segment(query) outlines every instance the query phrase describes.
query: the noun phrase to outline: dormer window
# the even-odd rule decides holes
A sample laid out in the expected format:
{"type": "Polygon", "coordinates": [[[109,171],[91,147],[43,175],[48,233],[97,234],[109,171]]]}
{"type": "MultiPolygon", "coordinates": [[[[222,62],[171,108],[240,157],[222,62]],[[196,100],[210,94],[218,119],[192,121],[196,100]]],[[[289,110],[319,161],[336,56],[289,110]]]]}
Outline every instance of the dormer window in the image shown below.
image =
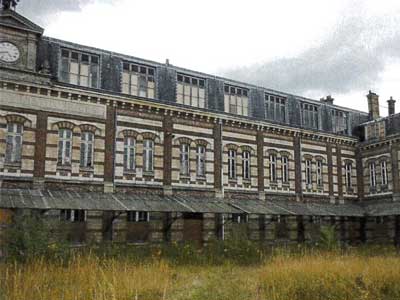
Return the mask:
{"type": "Polygon", "coordinates": [[[331,110],[332,125],[332,129],[334,133],[343,134],[348,134],[347,117],[347,113],[337,110],[331,110]]]}
{"type": "Polygon", "coordinates": [[[133,63],[123,62],[122,87],[122,92],[126,94],[143,97],[151,98],[155,98],[155,68],[143,65],[133,63]]]}
{"type": "Polygon", "coordinates": [[[317,129],[319,128],[319,117],[318,106],[307,103],[301,103],[301,107],[302,125],[305,127],[317,129]]]}
{"type": "Polygon", "coordinates": [[[177,74],[177,103],[188,105],[201,108],[205,108],[205,81],[204,79],[186,75],[182,74],[177,74]]]}
{"type": "Polygon", "coordinates": [[[287,121],[286,120],[286,98],[274,95],[265,94],[265,113],[266,119],[274,121],[283,122],[287,121]]]}
{"type": "Polygon", "coordinates": [[[224,102],[225,112],[240,115],[247,116],[249,115],[248,108],[249,106],[248,89],[241,88],[228,85],[224,85],[224,102]]]}
{"type": "Polygon", "coordinates": [[[99,76],[99,56],[86,53],[82,53],[77,51],[62,49],[61,52],[61,74],[60,80],[68,83],[81,86],[88,87],[98,88],[99,76]]]}

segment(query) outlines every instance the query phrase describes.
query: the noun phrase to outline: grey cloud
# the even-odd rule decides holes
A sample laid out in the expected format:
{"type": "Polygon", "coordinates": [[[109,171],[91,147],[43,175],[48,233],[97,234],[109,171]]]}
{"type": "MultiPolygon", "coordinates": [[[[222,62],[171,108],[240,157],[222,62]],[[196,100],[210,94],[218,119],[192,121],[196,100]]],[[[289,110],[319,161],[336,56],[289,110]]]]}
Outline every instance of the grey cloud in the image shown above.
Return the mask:
{"type": "Polygon", "coordinates": [[[21,0],[17,7],[17,11],[31,20],[38,24],[43,26],[50,22],[52,18],[56,17],[57,13],[65,11],[79,11],[86,5],[96,2],[106,2],[112,3],[118,0],[21,0]]]}
{"type": "Polygon", "coordinates": [[[298,94],[318,94],[322,96],[331,93],[338,93],[342,94],[359,90],[368,90],[377,83],[388,59],[393,58],[400,58],[400,37],[399,24],[400,18],[396,17],[390,18],[374,17],[366,18],[359,15],[349,17],[345,19],[316,47],[308,49],[296,57],[284,58],[248,66],[244,66],[226,71],[224,75],[243,81],[271,88],[298,94]]]}

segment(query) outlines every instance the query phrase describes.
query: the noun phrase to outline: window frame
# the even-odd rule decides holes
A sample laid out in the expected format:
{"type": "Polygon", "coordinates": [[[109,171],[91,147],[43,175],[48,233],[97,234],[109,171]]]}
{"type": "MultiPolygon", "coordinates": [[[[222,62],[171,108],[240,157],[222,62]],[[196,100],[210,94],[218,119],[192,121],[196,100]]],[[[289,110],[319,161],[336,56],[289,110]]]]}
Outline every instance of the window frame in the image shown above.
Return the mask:
{"type": "Polygon", "coordinates": [[[95,139],[95,135],[93,132],[89,131],[84,131],[81,133],[80,152],[80,167],[83,168],[93,168],[94,166],[94,155],[95,139]],[[93,137],[90,141],[89,136],[93,137]],[[82,160],[83,157],[83,162],[82,160]]]}
{"type": "Polygon", "coordinates": [[[244,180],[251,180],[251,155],[250,151],[246,150],[242,152],[242,176],[244,180]]]}
{"type": "Polygon", "coordinates": [[[199,177],[205,177],[206,173],[206,147],[203,145],[197,145],[196,150],[196,176],[199,177]],[[200,151],[201,148],[204,151],[200,151]]]}
{"type": "Polygon", "coordinates": [[[370,187],[374,189],[375,189],[377,185],[376,174],[376,166],[375,162],[370,162],[369,165],[370,184],[370,187]]]}
{"type": "Polygon", "coordinates": [[[206,78],[194,77],[194,76],[181,73],[177,73],[177,78],[176,76],[177,84],[177,90],[176,99],[177,103],[194,107],[203,108],[207,108],[206,99],[206,78]],[[182,86],[182,93],[179,92],[179,87],[180,83],[182,86]],[[189,98],[189,103],[186,103],[186,96],[190,97],[189,98]],[[204,93],[204,97],[200,97],[202,89],[204,93]],[[186,89],[189,89],[189,95],[186,94],[186,89]],[[195,92],[197,88],[197,95],[194,95],[194,90],[195,92]],[[180,102],[179,96],[183,97],[180,102]]]}
{"type": "Polygon", "coordinates": [[[74,223],[82,223],[87,221],[87,211],[82,209],[63,209],[61,210],[60,211],[60,220],[63,221],[74,223]]]}
{"type": "Polygon", "coordinates": [[[381,160],[380,164],[381,172],[381,185],[383,186],[387,186],[388,184],[388,174],[387,161],[385,160],[381,160]]]}
{"type": "Polygon", "coordinates": [[[270,153],[269,157],[270,181],[272,183],[276,183],[277,181],[277,155],[273,153],[270,153]]]}
{"type": "Polygon", "coordinates": [[[189,177],[190,175],[190,144],[186,143],[181,143],[180,146],[180,175],[183,176],[189,177]]]}
{"type": "Polygon", "coordinates": [[[234,149],[229,149],[228,152],[228,179],[231,180],[235,180],[237,179],[236,168],[237,151],[234,149]]]}
{"type": "Polygon", "coordinates": [[[146,65],[134,62],[122,61],[121,86],[121,91],[122,93],[139,97],[150,98],[156,98],[156,67],[146,65]],[[136,76],[137,81],[135,85],[132,81],[133,76],[136,76]],[[125,82],[125,76],[126,74],[129,78],[128,82],[125,82]],[[149,90],[152,90],[153,96],[149,95],[149,90]],[[134,93],[133,86],[136,86],[136,94],[134,93]],[[150,82],[154,83],[152,87],[151,86],[150,82]],[[124,89],[127,85],[127,91],[124,89]]]}
{"type": "Polygon", "coordinates": [[[265,104],[265,119],[273,121],[277,121],[282,123],[286,123],[287,119],[286,115],[287,111],[287,98],[280,96],[266,93],[264,94],[265,104]]]}
{"type": "Polygon", "coordinates": [[[150,212],[146,211],[127,211],[126,216],[126,221],[130,223],[146,223],[150,222],[150,212]]]}
{"type": "Polygon", "coordinates": [[[250,104],[249,89],[235,86],[228,84],[224,84],[224,111],[228,113],[247,117],[250,116],[250,104]],[[228,100],[228,103],[225,102],[228,100]],[[240,111],[237,109],[240,108],[240,111]],[[240,106],[239,104],[240,101],[240,106]]]}
{"type": "Polygon", "coordinates": [[[148,173],[153,173],[154,171],[154,158],[155,144],[154,140],[150,139],[144,139],[143,142],[143,172],[148,173]]]}
{"type": "Polygon", "coordinates": [[[321,159],[317,159],[319,160],[316,160],[316,178],[318,188],[323,186],[323,161],[321,159]]]}
{"type": "Polygon", "coordinates": [[[281,158],[282,164],[282,183],[284,184],[288,184],[289,182],[289,157],[285,155],[284,154],[281,158]]]}
{"type": "Polygon", "coordinates": [[[313,182],[312,177],[312,160],[310,159],[305,159],[305,171],[306,187],[309,188],[311,187],[313,182]]]}
{"type": "Polygon", "coordinates": [[[134,172],[136,169],[136,138],[132,136],[125,136],[124,139],[124,158],[123,156],[124,171],[129,172],[134,172]]]}
{"type": "Polygon", "coordinates": [[[60,166],[71,166],[72,164],[73,136],[73,130],[68,128],[60,128],[58,131],[58,150],[57,165],[60,166]],[[70,134],[69,138],[67,133],[71,133],[70,134]],[[67,146],[68,144],[69,142],[69,146],[67,146]],[[68,151],[68,156],[67,154],[68,151]]]}
{"type": "Polygon", "coordinates": [[[347,189],[350,190],[352,189],[352,163],[350,162],[346,162],[345,165],[345,184],[347,189]]]}
{"type": "Polygon", "coordinates": [[[6,135],[5,164],[21,164],[22,160],[23,140],[24,128],[23,124],[16,122],[7,122],[6,135]],[[10,127],[12,129],[10,132],[10,127]]]}
{"type": "Polygon", "coordinates": [[[78,50],[72,49],[62,48],[60,56],[60,81],[80,86],[92,88],[99,88],[100,82],[100,55],[87,52],[83,52],[78,50]],[[76,63],[78,68],[77,73],[73,73],[71,70],[72,63],[76,63]],[[87,66],[88,70],[88,76],[82,75],[82,71],[83,65],[87,66]],[[81,83],[82,77],[87,77],[87,85],[81,83]],[[71,80],[71,74],[77,77],[76,79],[76,83],[71,80]],[[85,56],[89,57],[87,61],[85,61],[81,58],[85,56]],[[64,64],[67,63],[67,71],[63,69],[66,65],[64,64]],[[63,55],[68,51],[68,56],[63,55]],[[77,58],[72,57],[77,53],[77,58]],[[96,70],[94,71],[94,67],[96,70]]]}

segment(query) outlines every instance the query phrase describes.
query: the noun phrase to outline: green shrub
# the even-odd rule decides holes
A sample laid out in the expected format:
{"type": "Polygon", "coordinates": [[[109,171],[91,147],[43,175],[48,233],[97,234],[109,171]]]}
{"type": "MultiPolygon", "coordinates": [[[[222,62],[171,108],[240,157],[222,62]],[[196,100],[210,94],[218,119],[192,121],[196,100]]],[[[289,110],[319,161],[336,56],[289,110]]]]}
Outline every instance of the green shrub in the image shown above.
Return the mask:
{"type": "Polygon", "coordinates": [[[13,219],[13,222],[5,229],[4,248],[7,259],[21,261],[25,261],[39,256],[43,256],[55,258],[62,256],[63,257],[68,254],[67,244],[59,227],[53,222],[40,215],[16,214],[13,219]]]}

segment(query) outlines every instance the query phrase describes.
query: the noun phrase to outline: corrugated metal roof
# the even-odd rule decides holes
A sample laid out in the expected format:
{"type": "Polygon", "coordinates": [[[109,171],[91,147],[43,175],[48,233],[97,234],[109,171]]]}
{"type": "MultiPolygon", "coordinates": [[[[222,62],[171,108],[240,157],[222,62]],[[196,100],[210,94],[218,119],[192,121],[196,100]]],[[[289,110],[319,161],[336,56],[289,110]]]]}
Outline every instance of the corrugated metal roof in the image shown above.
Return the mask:
{"type": "Polygon", "coordinates": [[[178,212],[194,212],[205,213],[209,212],[220,213],[240,213],[241,211],[231,206],[222,200],[214,198],[207,198],[175,196],[164,196],[149,194],[140,195],[120,193],[111,194],[96,192],[82,192],[54,191],[44,190],[46,191],[10,189],[0,189],[0,207],[5,208],[21,208],[44,209],[83,209],[87,210],[136,211],[178,212]]]}
{"type": "Polygon", "coordinates": [[[383,203],[372,203],[364,205],[364,209],[367,216],[389,216],[400,215],[400,202],[387,202],[383,203]]]}
{"type": "Polygon", "coordinates": [[[239,213],[277,215],[331,216],[381,216],[400,215],[400,202],[387,202],[364,204],[353,204],[307,203],[291,201],[267,201],[244,199],[234,199],[224,200],[211,197],[173,196],[164,196],[152,194],[139,195],[135,194],[117,193],[112,194],[97,192],[81,192],[19,189],[0,189],[0,208],[62,209],[78,209],[108,211],[138,211],[171,212],[226,213],[239,213]]]}

